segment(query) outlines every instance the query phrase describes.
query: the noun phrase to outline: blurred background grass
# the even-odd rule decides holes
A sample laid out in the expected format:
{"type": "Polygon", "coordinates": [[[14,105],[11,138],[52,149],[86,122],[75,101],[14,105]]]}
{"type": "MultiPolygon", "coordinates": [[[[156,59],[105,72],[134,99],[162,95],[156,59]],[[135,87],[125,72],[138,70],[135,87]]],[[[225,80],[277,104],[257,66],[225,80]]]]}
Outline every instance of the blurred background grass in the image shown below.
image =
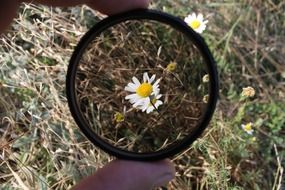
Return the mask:
{"type": "MultiPolygon", "coordinates": [[[[202,12],[210,20],[203,35],[208,43],[216,59],[220,76],[220,101],[212,122],[202,137],[184,152],[172,159],[176,165],[176,179],[169,184],[169,189],[284,189],[284,169],[285,99],[285,69],[284,65],[285,45],[285,2],[274,0],[254,0],[224,1],[188,0],[170,1],[154,1],[151,7],[179,16],[183,18],[193,12],[202,12]],[[256,91],[254,98],[241,99],[242,88],[252,86],[256,91]],[[252,121],[254,131],[253,135],[249,135],[241,129],[241,125],[252,121]]],[[[65,76],[69,59],[74,48],[82,35],[93,25],[104,17],[85,6],[69,8],[53,8],[28,4],[23,4],[16,19],[8,32],[1,36],[0,59],[0,189],[68,189],[84,177],[94,172],[112,159],[89,142],[81,133],[70,115],[65,95],[65,76]]]]}

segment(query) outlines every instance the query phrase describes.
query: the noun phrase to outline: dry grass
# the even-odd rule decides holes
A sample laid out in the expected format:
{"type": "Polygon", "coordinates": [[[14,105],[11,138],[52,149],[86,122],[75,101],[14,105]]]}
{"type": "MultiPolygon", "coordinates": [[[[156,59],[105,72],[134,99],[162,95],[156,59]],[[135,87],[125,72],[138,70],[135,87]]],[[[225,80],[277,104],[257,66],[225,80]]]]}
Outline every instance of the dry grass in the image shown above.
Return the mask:
{"type": "MultiPolygon", "coordinates": [[[[212,123],[203,136],[184,152],[173,158],[177,169],[176,179],[169,185],[170,189],[284,189],[284,129],[285,123],[284,102],[285,92],[284,88],[285,80],[284,54],[285,30],[284,16],[285,4],[281,1],[253,1],[247,0],[210,3],[202,0],[180,1],[162,1],[153,3],[153,7],[182,17],[193,11],[201,12],[208,16],[209,22],[207,31],[203,34],[216,58],[220,74],[221,86],[220,102],[212,123]],[[245,100],[240,99],[241,88],[252,85],[256,90],[256,97],[245,100]],[[255,141],[241,130],[240,125],[250,121],[254,123],[254,131],[255,141]]],[[[70,115],[65,94],[65,76],[68,62],[75,46],[84,33],[103,16],[85,6],[67,9],[52,8],[30,5],[23,5],[10,31],[1,37],[0,58],[0,155],[0,189],[67,189],[86,176],[113,159],[94,146],[82,135],[70,115]]]]}

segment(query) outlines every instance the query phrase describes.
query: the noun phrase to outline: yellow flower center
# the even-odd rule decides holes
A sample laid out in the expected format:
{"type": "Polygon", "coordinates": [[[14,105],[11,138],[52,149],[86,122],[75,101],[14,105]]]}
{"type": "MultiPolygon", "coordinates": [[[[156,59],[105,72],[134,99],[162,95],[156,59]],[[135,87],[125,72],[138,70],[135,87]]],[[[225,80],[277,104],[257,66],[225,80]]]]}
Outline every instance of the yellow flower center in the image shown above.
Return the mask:
{"type": "Polygon", "coordinates": [[[140,96],[144,98],[150,96],[150,95],[152,92],[153,88],[151,84],[147,83],[143,83],[136,89],[136,93],[140,96]]]}
{"type": "Polygon", "coordinates": [[[249,123],[245,125],[244,128],[245,131],[251,131],[252,129],[251,123],[249,123]]]}
{"type": "Polygon", "coordinates": [[[194,29],[198,29],[199,28],[201,24],[199,20],[193,20],[190,24],[190,26],[194,29]]]}

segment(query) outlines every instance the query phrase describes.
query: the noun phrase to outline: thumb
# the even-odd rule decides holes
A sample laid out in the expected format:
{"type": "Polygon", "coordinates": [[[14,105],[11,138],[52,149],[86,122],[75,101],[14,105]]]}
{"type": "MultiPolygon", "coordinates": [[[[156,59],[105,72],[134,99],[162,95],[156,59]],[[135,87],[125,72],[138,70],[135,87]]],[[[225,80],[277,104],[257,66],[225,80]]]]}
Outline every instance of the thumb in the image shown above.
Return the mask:
{"type": "Polygon", "coordinates": [[[147,8],[149,4],[150,0],[89,0],[87,4],[91,7],[105,14],[107,14],[109,15],[121,12],[128,10],[139,8],[147,8]]]}
{"type": "Polygon", "coordinates": [[[165,160],[154,162],[141,162],[118,160],[114,160],[101,169],[98,170],[95,174],[88,177],[82,180],[79,184],[74,187],[74,190],[80,190],[78,189],[89,190],[145,190],[149,190],[156,187],[164,185],[174,178],[175,172],[174,166],[169,160],[165,160]]]}

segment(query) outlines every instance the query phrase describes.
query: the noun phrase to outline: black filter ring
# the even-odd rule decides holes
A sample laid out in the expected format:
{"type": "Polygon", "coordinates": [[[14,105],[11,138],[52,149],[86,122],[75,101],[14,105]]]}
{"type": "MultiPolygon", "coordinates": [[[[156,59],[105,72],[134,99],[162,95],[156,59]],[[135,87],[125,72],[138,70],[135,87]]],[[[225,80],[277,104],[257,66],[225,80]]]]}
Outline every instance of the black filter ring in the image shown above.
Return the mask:
{"type": "Polygon", "coordinates": [[[66,82],[66,90],[69,107],[72,115],[77,124],[88,139],[95,145],[99,147],[106,152],[118,158],[122,159],[144,161],[153,161],[171,157],[189,147],[202,133],[209,123],[215,109],[218,96],[218,76],[215,62],[211,53],[208,47],[201,36],[191,29],[184,21],[179,18],[166,13],[155,10],[143,9],[138,9],[107,17],[99,22],[88,31],[82,38],[76,47],[72,55],[68,68],[66,82]],[[169,147],[169,148],[154,152],[146,153],[137,153],[131,152],[117,148],[109,144],[102,139],[90,129],[80,110],[76,96],[75,81],[78,64],[85,49],[92,40],[102,32],[108,28],[125,21],[130,20],[142,20],[142,19],[158,21],[159,22],[169,25],[187,36],[195,45],[200,51],[207,65],[208,72],[210,81],[209,82],[210,89],[209,92],[209,98],[205,114],[198,127],[187,137],[175,145],[169,147]]]}

